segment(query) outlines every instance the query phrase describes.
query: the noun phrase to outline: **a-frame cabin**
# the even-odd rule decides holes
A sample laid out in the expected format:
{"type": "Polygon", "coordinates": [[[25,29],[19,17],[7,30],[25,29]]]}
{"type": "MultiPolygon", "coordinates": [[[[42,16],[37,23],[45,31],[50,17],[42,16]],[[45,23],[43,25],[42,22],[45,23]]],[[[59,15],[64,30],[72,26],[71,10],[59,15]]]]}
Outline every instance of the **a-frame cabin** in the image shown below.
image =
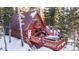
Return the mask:
{"type": "MultiPolygon", "coordinates": [[[[42,33],[46,36],[48,35],[48,32],[46,31],[46,27],[43,21],[42,20],[41,16],[39,14],[38,12],[35,11],[32,11],[32,12],[25,12],[21,14],[24,16],[22,19],[24,19],[22,20],[22,23],[25,23],[23,24],[22,29],[23,29],[23,38],[24,38],[24,40],[26,43],[28,43],[31,48],[33,46],[33,44],[37,45],[37,46],[44,46],[53,49],[53,50],[60,50],[65,45],[66,42],[65,42],[65,40],[56,40],[56,41],[49,40],[44,38],[44,36],[42,37],[39,36],[38,34],[40,33],[42,33]],[[30,39],[28,38],[28,30],[31,30],[31,36],[30,39]],[[37,29],[38,28],[38,30],[37,29]],[[39,29],[41,29],[39,30],[39,29]],[[37,32],[37,33],[36,32],[37,32]],[[43,32],[44,32],[44,33],[43,32]]],[[[20,26],[19,26],[18,14],[17,13],[13,15],[10,22],[11,31],[12,31],[11,34],[13,36],[18,38],[21,38],[21,35],[20,35],[20,26]]]]}

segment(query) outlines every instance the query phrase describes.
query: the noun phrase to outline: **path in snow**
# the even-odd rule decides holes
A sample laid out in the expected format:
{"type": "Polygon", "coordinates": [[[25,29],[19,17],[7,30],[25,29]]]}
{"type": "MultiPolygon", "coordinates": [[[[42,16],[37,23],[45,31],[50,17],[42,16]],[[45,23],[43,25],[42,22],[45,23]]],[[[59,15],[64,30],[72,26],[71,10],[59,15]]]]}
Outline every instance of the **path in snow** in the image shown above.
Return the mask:
{"type": "MultiPolygon", "coordinates": [[[[52,51],[52,50],[46,47],[42,47],[39,49],[33,49],[30,48],[28,44],[24,43],[24,46],[22,48],[21,44],[21,40],[17,39],[18,38],[11,37],[12,42],[10,44],[9,41],[9,36],[6,35],[7,47],[8,51],[28,51],[28,49],[32,49],[31,50],[32,51],[52,51]]],[[[60,51],[72,51],[74,47],[74,43],[66,43],[68,44],[64,46],[60,51]]],[[[4,43],[3,36],[0,40],[0,51],[5,51],[4,48],[4,43]]],[[[33,48],[35,48],[34,46],[33,48]]]]}

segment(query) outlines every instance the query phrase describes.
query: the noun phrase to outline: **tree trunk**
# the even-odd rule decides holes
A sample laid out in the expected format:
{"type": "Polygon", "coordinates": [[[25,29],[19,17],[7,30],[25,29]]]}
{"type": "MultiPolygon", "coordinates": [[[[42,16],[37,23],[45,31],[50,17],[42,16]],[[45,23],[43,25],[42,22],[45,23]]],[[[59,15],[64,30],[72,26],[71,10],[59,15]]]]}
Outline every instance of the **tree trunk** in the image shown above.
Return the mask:
{"type": "Polygon", "coordinates": [[[18,16],[19,21],[20,29],[21,41],[21,46],[23,47],[24,46],[23,39],[23,34],[22,25],[21,20],[22,22],[20,10],[18,7],[18,12],[19,18],[18,16]]]}
{"type": "Polygon", "coordinates": [[[75,51],[77,40],[77,30],[74,29],[74,51],[75,51]]]}
{"type": "Polygon", "coordinates": [[[77,30],[77,37],[76,46],[78,49],[79,52],[79,32],[77,30]]]}
{"type": "Polygon", "coordinates": [[[6,52],[7,50],[7,44],[5,36],[4,24],[4,21],[3,23],[3,35],[5,47],[4,48],[6,52]]]}
{"type": "Polygon", "coordinates": [[[11,29],[9,29],[9,43],[11,43],[11,29]]]}

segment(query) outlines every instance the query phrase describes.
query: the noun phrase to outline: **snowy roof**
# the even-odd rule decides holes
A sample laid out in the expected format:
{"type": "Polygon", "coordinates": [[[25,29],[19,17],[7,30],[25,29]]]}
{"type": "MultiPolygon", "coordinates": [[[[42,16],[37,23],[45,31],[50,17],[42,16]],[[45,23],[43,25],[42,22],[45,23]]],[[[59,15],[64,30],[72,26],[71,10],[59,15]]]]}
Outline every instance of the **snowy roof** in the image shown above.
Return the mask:
{"type": "Polygon", "coordinates": [[[38,11],[35,11],[31,13],[32,18],[34,18],[37,12],[38,11]]]}
{"type": "MultiPolygon", "coordinates": [[[[21,27],[19,25],[18,14],[16,13],[12,16],[11,21],[11,25],[10,23],[11,28],[14,28],[19,29],[21,27]]],[[[25,24],[23,27],[24,30],[32,21],[32,17],[29,15],[33,12],[27,12],[22,14],[25,16],[22,22],[26,23],[25,24]]]]}

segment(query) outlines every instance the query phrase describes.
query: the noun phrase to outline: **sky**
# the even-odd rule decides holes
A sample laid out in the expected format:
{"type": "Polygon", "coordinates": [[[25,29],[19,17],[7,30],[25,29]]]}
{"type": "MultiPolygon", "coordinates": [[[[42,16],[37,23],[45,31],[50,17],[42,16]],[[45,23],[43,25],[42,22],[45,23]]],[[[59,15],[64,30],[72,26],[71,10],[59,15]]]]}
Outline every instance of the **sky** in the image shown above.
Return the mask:
{"type": "Polygon", "coordinates": [[[2,7],[6,7],[4,6],[9,7],[17,7],[15,6],[20,7],[24,7],[22,6],[28,7],[26,6],[34,7],[32,6],[41,7],[47,7],[45,6],[50,7],[74,7],[79,6],[79,2],[78,4],[79,0],[0,0],[0,6],[2,7]]]}

